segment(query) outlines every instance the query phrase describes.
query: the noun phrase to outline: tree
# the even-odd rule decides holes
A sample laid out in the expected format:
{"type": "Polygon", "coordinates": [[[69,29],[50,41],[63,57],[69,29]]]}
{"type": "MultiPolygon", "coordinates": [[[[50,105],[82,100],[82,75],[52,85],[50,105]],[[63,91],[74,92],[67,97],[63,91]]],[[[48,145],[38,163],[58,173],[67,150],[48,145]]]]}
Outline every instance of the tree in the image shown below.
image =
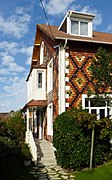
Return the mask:
{"type": "Polygon", "coordinates": [[[96,53],[95,58],[94,56],[93,61],[90,67],[90,72],[91,70],[93,80],[95,80],[95,87],[96,93],[98,89],[101,90],[102,88],[106,88],[107,86],[111,91],[112,89],[112,53],[108,53],[107,50],[100,47],[96,53]]]}

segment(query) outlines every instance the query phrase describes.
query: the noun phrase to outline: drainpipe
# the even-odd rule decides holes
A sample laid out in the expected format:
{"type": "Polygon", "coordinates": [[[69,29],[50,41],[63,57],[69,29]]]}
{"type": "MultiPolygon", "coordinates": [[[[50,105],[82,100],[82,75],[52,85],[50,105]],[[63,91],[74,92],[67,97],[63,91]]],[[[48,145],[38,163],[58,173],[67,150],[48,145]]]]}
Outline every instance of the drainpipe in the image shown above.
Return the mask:
{"type": "Polygon", "coordinates": [[[68,39],[65,39],[64,48],[65,50],[67,43],[68,39]]]}

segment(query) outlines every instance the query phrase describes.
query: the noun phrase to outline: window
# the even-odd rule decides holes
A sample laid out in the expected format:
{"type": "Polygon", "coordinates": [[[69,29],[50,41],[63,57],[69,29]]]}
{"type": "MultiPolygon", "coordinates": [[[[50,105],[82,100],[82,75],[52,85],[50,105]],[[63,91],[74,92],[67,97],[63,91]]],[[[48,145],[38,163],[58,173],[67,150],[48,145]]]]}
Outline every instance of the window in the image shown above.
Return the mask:
{"type": "Polygon", "coordinates": [[[80,22],[80,35],[86,35],[87,37],[88,33],[88,23],[86,22],[80,22]]]}
{"type": "Polygon", "coordinates": [[[97,115],[97,119],[101,119],[105,117],[110,117],[112,115],[111,110],[110,103],[111,105],[111,97],[110,99],[102,98],[95,98],[97,97],[88,98],[87,95],[82,95],[82,104],[83,108],[87,110],[87,112],[92,113],[90,114],[95,114],[97,115]]]}
{"type": "Polygon", "coordinates": [[[47,90],[48,93],[53,90],[53,60],[52,58],[48,65],[48,72],[47,77],[48,75],[48,81],[47,79],[48,83],[47,90]]]}
{"type": "Polygon", "coordinates": [[[88,36],[88,22],[79,21],[71,20],[71,34],[79,35],[84,36],[88,36]]]}
{"type": "Polygon", "coordinates": [[[41,89],[42,87],[42,73],[40,71],[38,74],[38,88],[41,89]]]}
{"type": "Polygon", "coordinates": [[[40,64],[43,64],[44,54],[44,42],[42,41],[40,48],[40,64]]]}
{"type": "Polygon", "coordinates": [[[72,19],[71,24],[71,33],[74,34],[78,35],[79,33],[79,28],[78,21],[73,21],[72,19]]]}

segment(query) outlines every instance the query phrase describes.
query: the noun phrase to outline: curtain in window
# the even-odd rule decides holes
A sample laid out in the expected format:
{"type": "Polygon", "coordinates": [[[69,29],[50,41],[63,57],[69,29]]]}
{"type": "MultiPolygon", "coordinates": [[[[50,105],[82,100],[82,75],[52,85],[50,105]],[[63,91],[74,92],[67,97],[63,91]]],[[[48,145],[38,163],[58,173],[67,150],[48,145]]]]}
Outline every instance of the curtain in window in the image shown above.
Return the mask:
{"type": "Polygon", "coordinates": [[[86,35],[87,37],[88,33],[88,23],[84,22],[80,22],[80,35],[86,35]]]}

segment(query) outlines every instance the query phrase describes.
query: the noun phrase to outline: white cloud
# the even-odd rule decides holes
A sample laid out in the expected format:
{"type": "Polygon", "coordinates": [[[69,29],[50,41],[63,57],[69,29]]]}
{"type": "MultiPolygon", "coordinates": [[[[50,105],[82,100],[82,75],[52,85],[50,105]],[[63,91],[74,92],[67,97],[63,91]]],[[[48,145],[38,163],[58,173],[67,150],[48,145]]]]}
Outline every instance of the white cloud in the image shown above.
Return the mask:
{"type": "Polygon", "coordinates": [[[82,12],[86,12],[91,13],[96,15],[94,19],[93,26],[94,24],[94,28],[95,30],[96,26],[101,24],[102,22],[102,13],[97,10],[97,9],[92,7],[88,5],[89,6],[85,6],[83,7],[79,4],[73,3],[76,1],[72,0],[64,0],[64,2],[61,1],[63,0],[49,0],[49,2],[46,0],[44,0],[43,3],[46,10],[49,15],[58,15],[62,13],[65,13],[68,9],[82,11],[82,12]]]}
{"type": "Polygon", "coordinates": [[[31,63],[32,54],[33,50],[33,46],[29,46],[31,47],[26,47],[21,49],[21,52],[26,54],[27,57],[26,64],[30,65],[31,63]]]}
{"type": "Polygon", "coordinates": [[[24,76],[23,78],[17,77],[15,77],[9,80],[13,81],[12,82],[10,86],[4,86],[4,93],[1,93],[0,104],[0,110],[1,112],[5,110],[5,111],[9,111],[13,109],[13,110],[17,110],[23,107],[26,102],[26,85],[24,76]]]}
{"type": "Polygon", "coordinates": [[[8,74],[6,75],[10,74],[9,70],[5,68],[1,68],[0,71],[0,75],[5,75],[8,74]]]}
{"type": "Polygon", "coordinates": [[[1,58],[2,60],[2,64],[7,66],[11,66],[9,65],[14,62],[14,58],[12,56],[8,55],[5,56],[1,58]]]}
{"type": "MultiPolygon", "coordinates": [[[[1,42],[0,43],[0,49],[6,51],[7,52],[11,52],[9,53],[13,54],[17,53],[17,51],[19,47],[18,48],[19,44],[17,42],[13,42],[3,41],[1,42]]],[[[0,55],[1,55],[1,54],[0,53],[0,55]]]]}
{"type": "Polygon", "coordinates": [[[0,82],[3,83],[7,81],[8,79],[5,77],[0,77],[0,82]]]}
{"type": "Polygon", "coordinates": [[[7,66],[8,66],[9,73],[10,72],[17,72],[15,73],[19,72],[23,72],[26,70],[24,68],[20,66],[15,63],[15,59],[11,56],[9,55],[7,55],[1,58],[2,62],[2,65],[7,66]]]}
{"type": "Polygon", "coordinates": [[[5,18],[2,16],[0,16],[0,31],[3,32],[4,35],[10,35],[15,37],[19,39],[20,38],[24,36],[28,31],[29,26],[28,26],[30,22],[31,18],[31,17],[25,10],[25,8],[21,8],[23,7],[19,8],[16,8],[14,15],[8,16],[10,17],[5,18]]]}
{"type": "Polygon", "coordinates": [[[112,33],[112,24],[110,24],[107,28],[107,32],[112,33]]]}
{"type": "Polygon", "coordinates": [[[17,65],[16,63],[11,63],[9,67],[9,71],[12,72],[19,72],[17,73],[25,71],[25,68],[22,67],[17,65]]]}
{"type": "Polygon", "coordinates": [[[65,1],[59,0],[49,0],[49,2],[46,0],[44,0],[43,3],[46,10],[48,14],[53,15],[57,15],[63,13],[65,13],[65,11],[68,11],[66,10],[70,8],[71,10],[70,5],[75,1],[73,0],[63,0],[65,1]]]}
{"type": "Polygon", "coordinates": [[[95,17],[93,22],[94,28],[95,29],[97,25],[98,25],[102,24],[102,13],[100,12],[95,8],[91,8],[90,6],[84,6],[81,10],[81,11],[87,13],[85,12],[95,14],[95,17]]]}

